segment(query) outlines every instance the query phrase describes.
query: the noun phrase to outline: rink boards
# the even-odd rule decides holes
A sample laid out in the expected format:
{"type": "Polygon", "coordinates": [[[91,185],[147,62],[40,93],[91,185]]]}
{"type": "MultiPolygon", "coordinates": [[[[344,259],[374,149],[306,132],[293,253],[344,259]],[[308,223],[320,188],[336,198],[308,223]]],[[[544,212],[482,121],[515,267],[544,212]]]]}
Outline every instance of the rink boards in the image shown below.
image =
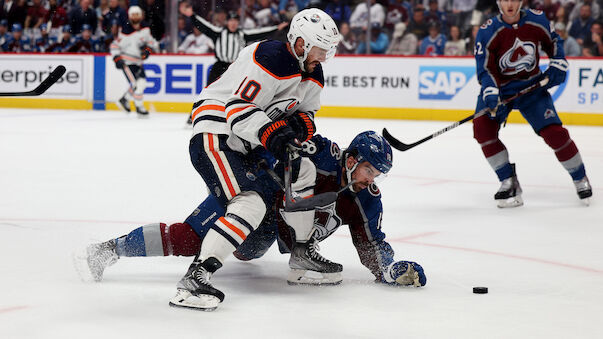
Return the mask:
{"type": "MultiPolygon", "coordinates": [[[[479,89],[473,57],[438,57],[338,56],[324,65],[325,85],[321,100],[323,108],[319,112],[320,116],[392,119],[441,120],[459,120],[473,111],[479,89]]],[[[98,109],[117,109],[114,103],[128,87],[122,71],[116,69],[110,56],[102,54],[93,55],[61,54],[0,54],[0,92],[22,91],[31,90],[41,82],[51,69],[60,64],[65,65],[68,70],[56,85],[50,88],[44,97],[18,98],[0,98],[0,107],[98,109]]],[[[207,75],[215,59],[210,55],[152,55],[145,64],[147,83],[145,90],[145,102],[152,111],[187,113],[197,96],[207,84],[207,75]]],[[[566,124],[603,125],[603,59],[573,58],[570,62],[570,70],[565,83],[551,90],[557,109],[566,124]]],[[[521,122],[522,118],[516,112],[510,116],[509,122],[521,122]]],[[[541,63],[543,70],[549,63],[545,58],[541,63]]]]}

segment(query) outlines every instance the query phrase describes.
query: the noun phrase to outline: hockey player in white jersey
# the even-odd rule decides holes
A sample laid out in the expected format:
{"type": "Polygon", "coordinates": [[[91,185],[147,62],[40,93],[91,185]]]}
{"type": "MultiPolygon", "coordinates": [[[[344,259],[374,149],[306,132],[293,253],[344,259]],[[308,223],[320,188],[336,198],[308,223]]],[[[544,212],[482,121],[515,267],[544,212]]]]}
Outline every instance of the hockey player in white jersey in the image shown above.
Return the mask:
{"type": "MultiPolygon", "coordinates": [[[[292,20],[288,34],[288,43],[267,40],[253,44],[243,49],[236,60],[221,77],[202,91],[192,110],[193,134],[190,144],[191,161],[208,186],[209,190],[225,208],[226,214],[214,223],[203,240],[199,253],[177,286],[178,293],[169,303],[174,306],[208,310],[215,309],[225,295],[210,284],[210,276],[225,263],[226,259],[259,225],[272,204],[263,192],[264,188],[257,179],[258,152],[267,151],[281,161],[286,160],[291,150],[300,149],[301,142],[309,139],[315,132],[314,114],[320,107],[320,93],[324,85],[321,63],[333,57],[341,37],[333,20],[320,9],[307,9],[298,13],[292,20]]],[[[342,266],[324,259],[312,249],[310,240],[314,221],[314,210],[298,212],[286,212],[285,219],[294,231],[296,241],[290,259],[290,267],[298,270],[302,268],[323,273],[337,273],[342,271],[342,266]]],[[[317,169],[308,158],[298,158],[291,189],[301,198],[313,195],[317,169]]]]}
{"type": "Polygon", "coordinates": [[[141,8],[137,6],[131,6],[128,11],[128,16],[129,20],[125,27],[120,31],[118,37],[110,46],[110,51],[117,68],[123,71],[130,87],[116,103],[121,109],[129,113],[130,111],[130,101],[134,101],[135,106],[139,117],[148,117],[148,112],[143,104],[143,93],[146,82],[146,76],[143,67],[143,60],[147,59],[151,52],[159,52],[158,42],[152,37],[149,25],[143,19],[143,14],[141,8]]]}

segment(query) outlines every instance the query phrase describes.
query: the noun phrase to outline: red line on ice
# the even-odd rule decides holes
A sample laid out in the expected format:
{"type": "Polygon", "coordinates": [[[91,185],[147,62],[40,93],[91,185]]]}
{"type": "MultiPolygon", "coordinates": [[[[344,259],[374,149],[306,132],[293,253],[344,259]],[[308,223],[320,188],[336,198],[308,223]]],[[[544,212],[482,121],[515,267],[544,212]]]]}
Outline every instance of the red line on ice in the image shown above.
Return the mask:
{"type": "Polygon", "coordinates": [[[6,313],[18,310],[20,310],[25,309],[30,307],[28,306],[12,306],[14,307],[2,308],[0,309],[0,313],[6,313]]]}

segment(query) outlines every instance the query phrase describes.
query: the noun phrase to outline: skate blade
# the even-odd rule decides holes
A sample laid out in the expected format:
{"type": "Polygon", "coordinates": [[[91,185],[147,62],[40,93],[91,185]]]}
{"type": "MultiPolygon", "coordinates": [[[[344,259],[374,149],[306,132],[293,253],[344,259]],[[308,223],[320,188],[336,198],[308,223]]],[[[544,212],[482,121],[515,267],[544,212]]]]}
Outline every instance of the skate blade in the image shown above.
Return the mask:
{"type": "Polygon", "coordinates": [[[137,115],[138,119],[149,119],[149,115],[148,113],[146,114],[140,114],[138,113],[137,115]]]}
{"type": "Polygon", "coordinates": [[[118,101],[116,102],[115,102],[117,107],[122,111],[126,113],[130,113],[132,112],[118,101]]]}
{"type": "Polygon", "coordinates": [[[590,197],[586,197],[588,198],[580,199],[580,200],[582,204],[586,206],[590,206],[591,202],[591,198],[590,197]]]}
{"type": "Polygon", "coordinates": [[[329,273],[325,273],[313,271],[295,269],[291,269],[289,273],[288,272],[287,283],[290,285],[318,285],[322,286],[329,285],[337,285],[341,283],[342,279],[341,272],[329,273]]]}
{"type": "Polygon", "coordinates": [[[522,199],[520,195],[517,196],[505,199],[496,200],[497,202],[497,207],[500,208],[512,208],[521,206],[524,204],[522,199]]]}
{"type": "Polygon", "coordinates": [[[95,282],[96,280],[93,275],[88,264],[87,258],[88,258],[87,250],[85,248],[76,251],[72,253],[72,260],[74,267],[80,278],[84,282],[88,283],[95,282]]]}
{"type": "Polygon", "coordinates": [[[220,302],[220,299],[212,295],[202,295],[196,296],[192,295],[189,291],[183,290],[178,290],[176,296],[171,299],[168,306],[179,308],[184,308],[196,310],[201,311],[214,311],[218,306],[220,302]]]}

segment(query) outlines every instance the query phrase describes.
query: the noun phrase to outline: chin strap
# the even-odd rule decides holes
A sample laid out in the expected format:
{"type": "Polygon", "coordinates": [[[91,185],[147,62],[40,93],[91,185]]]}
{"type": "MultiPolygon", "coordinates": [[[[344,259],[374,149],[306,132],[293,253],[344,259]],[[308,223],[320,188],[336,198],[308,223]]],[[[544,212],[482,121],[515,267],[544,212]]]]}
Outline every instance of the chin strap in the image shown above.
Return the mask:
{"type": "Polygon", "coordinates": [[[345,162],[344,160],[344,164],[346,172],[346,184],[350,191],[355,192],[353,188],[352,182],[352,174],[355,170],[357,167],[359,163],[358,161],[353,165],[351,169],[348,169],[347,166],[347,157],[345,162]]]}

